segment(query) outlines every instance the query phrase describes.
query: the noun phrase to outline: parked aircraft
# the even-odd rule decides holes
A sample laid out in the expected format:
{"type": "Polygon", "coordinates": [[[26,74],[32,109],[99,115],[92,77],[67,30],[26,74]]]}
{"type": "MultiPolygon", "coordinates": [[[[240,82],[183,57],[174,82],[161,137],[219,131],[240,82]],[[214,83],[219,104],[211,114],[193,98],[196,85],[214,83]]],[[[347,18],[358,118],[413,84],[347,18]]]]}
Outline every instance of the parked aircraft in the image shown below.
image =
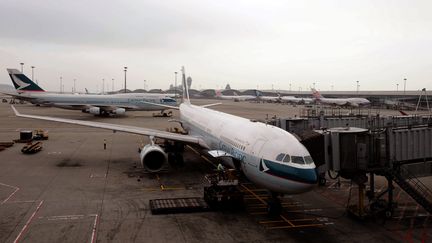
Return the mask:
{"type": "Polygon", "coordinates": [[[257,90],[255,90],[256,97],[258,101],[268,102],[273,103],[280,102],[280,97],[279,93],[277,96],[271,96],[263,95],[261,91],[257,90]]]}
{"type": "Polygon", "coordinates": [[[137,93],[119,94],[104,95],[102,94],[76,94],[50,93],[46,92],[38,85],[26,76],[16,69],[7,69],[10,77],[16,89],[17,93],[15,94],[9,94],[18,99],[25,100],[37,105],[52,106],[65,109],[80,110],[83,112],[98,115],[122,115],[128,110],[151,111],[160,111],[164,114],[168,107],[160,105],[176,106],[176,101],[170,97],[160,94],[137,93]]]}
{"type": "Polygon", "coordinates": [[[281,102],[289,103],[300,104],[309,104],[314,102],[314,99],[310,98],[300,98],[292,96],[281,96],[280,98],[281,102]]]}
{"type": "Polygon", "coordinates": [[[315,99],[315,101],[323,104],[327,104],[341,106],[351,106],[356,107],[370,105],[370,101],[364,98],[324,98],[316,89],[312,88],[312,94],[315,99]]]}
{"type": "Polygon", "coordinates": [[[256,100],[257,98],[256,96],[248,95],[239,95],[235,92],[234,91],[234,95],[223,95],[221,91],[219,90],[217,91],[216,92],[216,97],[221,99],[228,100],[233,100],[238,102],[239,101],[245,101],[256,100]]]}
{"type": "MultiPolygon", "coordinates": [[[[154,142],[154,138],[159,138],[179,144],[192,144],[208,151],[211,156],[219,158],[230,158],[230,160],[223,160],[225,164],[243,172],[249,180],[271,191],[273,196],[268,205],[270,211],[281,209],[278,194],[294,194],[301,193],[311,190],[317,182],[317,176],[314,163],[307,149],[290,133],[277,127],[206,108],[214,104],[199,106],[190,104],[188,88],[184,85],[185,92],[183,92],[184,102],[178,107],[168,107],[174,109],[179,109],[180,115],[179,124],[189,133],[185,135],[139,127],[68,119],[42,116],[21,114],[12,106],[16,115],[22,117],[59,122],[92,127],[149,136],[151,142],[144,146],[139,154],[142,167],[151,172],[158,172],[168,160],[179,156],[167,156],[173,152],[181,156],[180,151],[170,151],[165,150],[154,142]]],[[[186,83],[184,67],[182,68],[183,84],[186,83]]]]}

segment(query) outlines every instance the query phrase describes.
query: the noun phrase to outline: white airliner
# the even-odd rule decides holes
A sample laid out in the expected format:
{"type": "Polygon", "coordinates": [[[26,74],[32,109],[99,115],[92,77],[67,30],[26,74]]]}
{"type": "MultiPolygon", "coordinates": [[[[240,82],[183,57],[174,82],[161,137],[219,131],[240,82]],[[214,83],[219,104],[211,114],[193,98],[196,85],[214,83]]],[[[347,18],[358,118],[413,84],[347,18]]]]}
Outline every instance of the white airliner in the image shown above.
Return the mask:
{"type": "Polygon", "coordinates": [[[239,101],[245,101],[256,100],[257,98],[256,96],[248,95],[239,95],[235,92],[234,91],[234,95],[223,95],[221,91],[219,90],[217,90],[216,93],[216,98],[227,100],[233,100],[238,102],[239,101]]]}
{"type": "Polygon", "coordinates": [[[351,106],[355,107],[364,106],[370,105],[370,101],[364,98],[324,98],[316,89],[312,88],[312,94],[314,97],[316,102],[322,103],[323,104],[327,104],[341,106],[351,106]]]}
{"type": "Polygon", "coordinates": [[[279,94],[276,96],[266,96],[262,95],[262,92],[258,90],[254,91],[256,92],[257,99],[261,101],[273,103],[280,102],[280,94],[279,94]]]}
{"type": "MultiPolygon", "coordinates": [[[[224,160],[226,165],[242,171],[249,180],[271,191],[276,203],[278,194],[297,194],[311,190],[317,182],[317,176],[314,163],[307,149],[290,133],[277,127],[206,108],[214,104],[202,106],[192,105],[189,100],[189,92],[185,87],[184,102],[179,106],[180,116],[180,123],[188,134],[184,135],[172,133],[140,127],[59,118],[42,116],[21,114],[12,106],[16,115],[22,117],[60,122],[149,136],[151,143],[146,145],[141,151],[140,156],[142,167],[151,172],[158,172],[168,160],[167,151],[153,142],[155,137],[178,143],[197,145],[214,157],[232,158],[228,160],[224,160]]],[[[185,73],[183,67],[183,82],[185,85],[185,73]]],[[[275,204],[269,202],[270,206],[275,204]]]]}
{"type": "Polygon", "coordinates": [[[114,94],[107,95],[103,94],[83,94],[73,93],[75,94],[51,93],[45,92],[40,86],[16,69],[7,69],[8,72],[17,92],[11,95],[16,98],[28,101],[34,104],[41,105],[58,107],[63,109],[80,110],[83,112],[98,115],[123,115],[128,110],[151,111],[161,111],[162,114],[167,114],[163,112],[167,109],[164,105],[176,106],[176,101],[170,97],[162,94],[140,93],[114,94]]]}
{"type": "Polygon", "coordinates": [[[280,98],[281,102],[289,103],[300,104],[308,104],[313,103],[314,100],[311,98],[300,98],[292,96],[281,96],[280,98]]]}

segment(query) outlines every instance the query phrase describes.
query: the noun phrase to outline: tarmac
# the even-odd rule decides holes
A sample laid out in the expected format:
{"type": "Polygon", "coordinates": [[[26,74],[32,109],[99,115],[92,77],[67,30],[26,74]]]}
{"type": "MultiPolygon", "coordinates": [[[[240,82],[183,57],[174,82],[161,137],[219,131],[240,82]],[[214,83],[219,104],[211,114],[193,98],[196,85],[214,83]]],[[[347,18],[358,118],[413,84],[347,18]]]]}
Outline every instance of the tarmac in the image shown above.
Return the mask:
{"type": "MultiPolygon", "coordinates": [[[[0,143],[19,138],[19,130],[43,129],[49,133],[49,139],[43,142],[43,151],[32,155],[24,154],[20,151],[24,144],[17,144],[0,152],[0,242],[241,242],[395,242],[406,241],[427,242],[432,240],[432,228],[430,216],[401,190],[397,188],[395,192],[399,207],[392,219],[373,218],[364,221],[349,216],[345,210],[347,202],[355,200],[355,189],[348,180],[339,182],[328,180],[327,185],[303,194],[284,197],[285,216],[273,218],[266,216],[264,206],[259,202],[266,198],[266,192],[245,181],[243,186],[249,192],[245,210],[234,211],[228,210],[209,212],[160,215],[151,215],[148,200],[155,199],[186,197],[202,197],[204,175],[213,172],[215,166],[190,149],[186,149],[184,166],[170,166],[163,172],[156,175],[145,173],[139,168],[138,147],[148,142],[148,138],[136,135],[66,124],[15,117],[9,104],[1,103],[0,108],[0,143]],[[104,139],[107,145],[104,150],[104,139]],[[304,224],[305,219],[311,220],[304,224]]],[[[75,111],[24,104],[14,106],[22,113],[146,127],[163,130],[177,125],[168,121],[173,118],[152,117],[152,112],[127,112],[126,116],[105,118],[75,111]]],[[[244,117],[262,120],[274,116],[292,116],[301,114],[302,106],[224,101],[223,104],[212,108],[244,117]]],[[[216,100],[195,100],[196,104],[214,103],[216,100]]],[[[377,190],[383,190],[385,185],[383,180],[377,182],[377,190]]],[[[380,114],[398,114],[397,111],[383,110],[380,114]]],[[[423,180],[431,187],[432,181],[429,176],[423,180]]],[[[178,113],[174,111],[174,118],[178,117],[178,113]]]]}

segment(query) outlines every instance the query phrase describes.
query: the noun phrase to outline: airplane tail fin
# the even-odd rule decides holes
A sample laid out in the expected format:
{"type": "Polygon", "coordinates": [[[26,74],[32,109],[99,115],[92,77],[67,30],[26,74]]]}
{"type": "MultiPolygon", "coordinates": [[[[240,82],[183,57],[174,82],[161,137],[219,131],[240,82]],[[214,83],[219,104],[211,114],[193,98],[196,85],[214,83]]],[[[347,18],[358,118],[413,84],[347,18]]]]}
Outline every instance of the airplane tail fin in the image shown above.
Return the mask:
{"type": "Polygon", "coordinates": [[[261,91],[257,90],[255,90],[255,94],[257,98],[258,97],[262,96],[262,95],[261,91]]]}
{"type": "Polygon", "coordinates": [[[398,111],[402,114],[400,115],[407,116],[409,115],[405,112],[401,110],[398,111]]]}
{"type": "Polygon", "coordinates": [[[220,98],[222,95],[222,94],[221,90],[216,90],[215,93],[216,93],[216,97],[220,98]]]}
{"type": "Polygon", "coordinates": [[[44,92],[44,90],[35,83],[25,75],[18,70],[16,69],[7,69],[9,75],[15,88],[18,92],[22,91],[37,92],[44,92]]]}
{"type": "Polygon", "coordinates": [[[182,68],[182,76],[183,92],[183,102],[185,103],[189,103],[190,105],[189,90],[189,89],[187,85],[186,78],[185,69],[183,65],[182,68]]]}
{"type": "Polygon", "coordinates": [[[312,94],[314,98],[319,99],[324,97],[319,93],[320,92],[315,89],[316,88],[311,88],[312,94]]]}

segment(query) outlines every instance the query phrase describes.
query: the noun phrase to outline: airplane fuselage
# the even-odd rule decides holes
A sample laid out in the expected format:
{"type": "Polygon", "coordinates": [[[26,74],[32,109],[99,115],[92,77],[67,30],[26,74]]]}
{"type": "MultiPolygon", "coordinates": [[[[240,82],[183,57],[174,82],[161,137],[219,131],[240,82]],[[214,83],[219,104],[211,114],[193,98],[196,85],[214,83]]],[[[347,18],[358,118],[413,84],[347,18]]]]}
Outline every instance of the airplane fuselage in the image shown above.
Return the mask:
{"type": "Polygon", "coordinates": [[[23,93],[19,95],[22,98],[28,100],[33,103],[38,104],[48,105],[61,108],[68,109],[83,110],[81,109],[92,107],[113,107],[124,108],[127,110],[141,110],[148,111],[165,110],[166,108],[160,106],[149,104],[150,103],[176,106],[176,101],[169,97],[157,95],[137,94],[120,94],[104,95],[82,94],[65,94],[43,93],[23,93]]]}
{"type": "Polygon", "coordinates": [[[306,148],[291,134],[279,128],[258,122],[253,122],[247,119],[224,113],[210,109],[189,104],[180,104],[180,114],[183,126],[188,131],[190,135],[201,137],[212,150],[216,150],[223,151],[231,155],[231,157],[239,162],[242,170],[249,180],[270,190],[275,192],[291,194],[301,193],[310,190],[316,184],[317,178],[315,170],[315,166],[306,148]],[[276,158],[282,154],[285,154],[293,158],[284,162],[276,158]]]}
{"type": "Polygon", "coordinates": [[[328,104],[330,104],[342,106],[353,106],[355,107],[369,105],[370,103],[370,101],[366,99],[362,98],[317,98],[317,101],[321,103],[328,104]]]}

